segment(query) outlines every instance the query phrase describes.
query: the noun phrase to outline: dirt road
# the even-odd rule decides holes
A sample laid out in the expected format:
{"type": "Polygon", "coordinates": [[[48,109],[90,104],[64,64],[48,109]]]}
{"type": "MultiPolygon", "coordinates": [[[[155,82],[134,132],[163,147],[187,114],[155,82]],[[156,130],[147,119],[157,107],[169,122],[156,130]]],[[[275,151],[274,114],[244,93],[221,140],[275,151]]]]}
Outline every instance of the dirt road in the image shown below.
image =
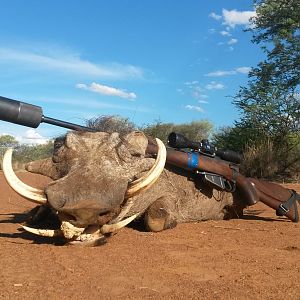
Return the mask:
{"type": "MultiPolygon", "coordinates": [[[[211,221],[199,223],[179,225],[174,229],[155,234],[128,228],[123,229],[105,245],[93,248],[54,245],[50,239],[36,237],[20,230],[20,224],[26,219],[26,211],[35,206],[17,195],[7,186],[2,173],[0,173],[0,295],[1,299],[300,299],[300,224],[293,223],[284,218],[276,217],[274,211],[259,203],[248,209],[244,219],[224,221],[211,221]]],[[[49,180],[43,177],[22,172],[17,175],[31,185],[41,187],[49,180]]],[[[300,192],[300,185],[292,185],[293,188],[300,192]]]]}

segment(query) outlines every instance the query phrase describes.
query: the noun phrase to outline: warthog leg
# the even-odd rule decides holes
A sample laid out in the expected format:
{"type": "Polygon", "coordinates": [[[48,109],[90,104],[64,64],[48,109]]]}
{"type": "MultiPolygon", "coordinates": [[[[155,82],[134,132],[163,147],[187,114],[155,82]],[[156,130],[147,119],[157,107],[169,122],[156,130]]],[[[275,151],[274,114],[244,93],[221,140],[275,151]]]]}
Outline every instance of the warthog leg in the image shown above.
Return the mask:
{"type": "Polygon", "coordinates": [[[164,201],[164,197],[160,198],[150,205],[146,212],[144,217],[145,223],[146,228],[150,231],[158,232],[159,231],[176,227],[177,223],[175,219],[172,218],[167,209],[166,204],[164,201]]]}

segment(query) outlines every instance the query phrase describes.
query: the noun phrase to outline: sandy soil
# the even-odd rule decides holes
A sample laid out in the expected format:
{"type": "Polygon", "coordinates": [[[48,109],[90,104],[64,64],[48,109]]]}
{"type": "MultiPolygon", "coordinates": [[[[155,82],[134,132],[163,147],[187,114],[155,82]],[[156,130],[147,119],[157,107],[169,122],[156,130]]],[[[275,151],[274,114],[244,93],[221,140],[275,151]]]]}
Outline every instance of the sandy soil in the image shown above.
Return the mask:
{"type": "MultiPolygon", "coordinates": [[[[190,224],[181,224],[174,229],[155,234],[128,228],[122,230],[105,245],[93,248],[55,245],[52,240],[36,237],[20,230],[20,225],[26,218],[26,212],[35,206],[17,195],[7,186],[2,173],[0,173],[0,297],[4,299],[300,299],[300,224],[293,223],[284,218],[276,217],[274,211],[259,203],[248,209],[243,219],[224,221],[212,221],[190,224]]],[[[23,172],[18,176],[31,185],[42,187],[48,180],[44,177],[23,172]]],[[[300,185],[289,185],[293,188],[300,192],[300,185]]]]}

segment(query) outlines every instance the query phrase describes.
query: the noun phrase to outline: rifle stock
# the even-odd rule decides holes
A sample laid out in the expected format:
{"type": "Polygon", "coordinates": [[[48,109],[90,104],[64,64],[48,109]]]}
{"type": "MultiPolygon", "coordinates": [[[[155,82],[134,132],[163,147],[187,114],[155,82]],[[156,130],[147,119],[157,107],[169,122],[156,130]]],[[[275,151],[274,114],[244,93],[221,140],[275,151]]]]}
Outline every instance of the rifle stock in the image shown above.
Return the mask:
{"type": "MultiPolygon", "coordinates": [[[[293,195],[291,190],[285,188],[277,184],[256,179],[252,178],[247,179],[254,185],[257,191],[259,196],[259,200],[263,203],[272,208],[277,212],[280,206],[280,205],[286,202],[293,195]]],[[[291,208],[284,215],[294,222],[298,222],[299,220],[298,214],[296,210],[297,208],[296,204],[291,208]]],[[[299,197],[299,195],[296,196],[299,197]]]]}
{"type": "MultiPolygon", "coordinates": [[[[176,150],[172,148],[167,148],[167,163],[190,171],[200,171],[212,173],[220,175],[230,181],[235,181],[239,195],[247,205],[252,205],[259,201],[263,203],[277,211],[280,205],[290,199],[292,195],[291,191],[277,184],[272,183],[252,178],[248,178],[236,171],[230,163],[219,159],[213,158],[194,152],[185,152],[176,150]]],[[[298,215],[295,210],[296,209],[290,208],[285,214],[292,222],[298,222],[298,215]]],[[[157,152],[157,146],[150,141],[146,150],[146,154],[155,155],[157,152]]]]}

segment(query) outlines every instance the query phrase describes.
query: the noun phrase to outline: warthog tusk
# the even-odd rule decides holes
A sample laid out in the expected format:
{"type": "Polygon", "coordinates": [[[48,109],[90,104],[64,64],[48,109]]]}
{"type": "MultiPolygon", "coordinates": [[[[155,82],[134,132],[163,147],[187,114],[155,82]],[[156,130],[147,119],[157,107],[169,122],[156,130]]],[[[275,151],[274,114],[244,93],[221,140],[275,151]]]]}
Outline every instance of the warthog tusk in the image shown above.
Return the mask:
{"type": "Polygon", "coordinates": [[[11,187],[14,190],[19,194],[29,200],[35,203],[41,204],[45,204],[47,201],[47,199],[45,195],[43,190],[37,189],[30,186],[22,182],[16,175],[13,170],[12,165],[12,154],[13,150],[12,149],[8,149],[4,155],[3,160],[3,164],[2,166],[4,175],[8,183],[11,187]]]}
{"type": "Polygon", "coordinates": [[[71,239],[75,236],[77,237],[81,235],[84,232],[85,228],[81,227],[77,227],[70,223],[71,222],[66,221],[62,221],[61,227],[61,231],[62,231],[65,238],[67,239],[71,239]]]}
{"type": "Polygon", "coordinates": [[[125,197],[128,198],[132,197],[138,193],[145,190],[155,183],[155,182],[159,177],[163,170],[165,165],[167,152],[166,153],[166,148],[162,141],[157,138],[156,139],[158,147],[158,152],[155,164],[153,166],[145,176],[131,183],[126,193],[125,197]]]}
{"type": "Polygon", "coordinates": [[[132,216],[125,219],[124,220],[114,224],[106,224],[102,226],[100,230],[102,234],[105,234],[112,233],[124,227],[134,220],[138,215],[139,214],[136,214],[132,216]]]}
{"type": "Polygon", "coordinates": [[[62,236],[62,231],[60,229],[56,230],[44,229],[37,229],[26,226],[22,226],[22,228],[28,232],[32,233],[36,235],[47,237],[55,237],[62,236]]]}
{"type": "Polygon", "coordinates": [[[7,157],[7,162],[8,162],[6,166],[7,168],[6,167],[7,172],[10,172],[12,177],[14,177],[15,181],[17,182],[22,186],[28,190],[30,190],[30,191],[43,194],[44,193],[43,190],[38,189],[30,186],[21,181],[16,175],[13,170],[11,162],[12,161],[12,157],[13,149],[12,150],[11,148],[7,150],[4,156],[7,157]]]}

